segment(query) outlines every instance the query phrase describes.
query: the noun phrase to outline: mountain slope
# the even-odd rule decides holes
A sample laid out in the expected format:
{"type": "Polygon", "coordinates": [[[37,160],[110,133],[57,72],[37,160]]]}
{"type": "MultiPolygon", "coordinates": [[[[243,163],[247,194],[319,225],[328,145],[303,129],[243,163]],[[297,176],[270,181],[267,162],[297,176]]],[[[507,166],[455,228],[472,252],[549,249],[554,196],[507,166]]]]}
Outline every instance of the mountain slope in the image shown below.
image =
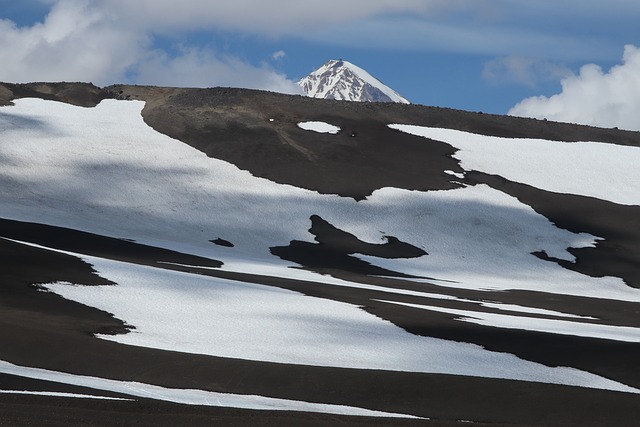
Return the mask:
{"type": "MultiPolygon", "coordinates": [[[[428,420],[399,419],[408,416],[430,417],[437,426],[468,419],[490,425],[633,425],[640,415],[640,333],[640,163],[638,133],[400,104],[359,104],[228,88],[198,89],[116,86],[102,89],[84,85],[3,85],[0,93],[0,187],[0,411],[22,425],[72,397],[10,394],[14,392],[61,392],[136,399],[132,402],[67,404],[80,417],[109,413],[153,419],[160,410],[189,417],[211,415],[239,425],[296,423],[298,414],[282,415],[282,411],[302,411],[319,424],[376,425],[430,424],[428,420]],[[166,406],[166,401],[197,404],[197,410],[166,406]]],[[[101,425],[104,415],[77,424],[101,425]]]]}
{"type": "Polygon", "coordinates": [[[318,98],[364,102],[393,102],[409,104],[408,100],[378,80],[363,69],[349,62],[341,60],[330,60],[298,82],[307,96],[318,98]]]}

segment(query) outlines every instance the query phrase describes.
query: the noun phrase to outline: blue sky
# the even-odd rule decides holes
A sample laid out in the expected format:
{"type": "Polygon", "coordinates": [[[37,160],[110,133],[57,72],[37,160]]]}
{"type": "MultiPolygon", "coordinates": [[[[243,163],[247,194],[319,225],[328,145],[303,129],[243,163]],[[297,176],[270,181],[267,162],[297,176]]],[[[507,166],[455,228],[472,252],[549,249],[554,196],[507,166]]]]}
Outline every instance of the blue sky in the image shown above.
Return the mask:
{"type": "MultiPolygon", "coordinates": [[[[330,59],[342,57],[362,67],[414,103],[503,114],[527,98],[545,96],[526,104],[528,115],[563,117],[556,110],[581,103],[565,94],[566,86],[576,85],[576,92],[590,92],[586,87],[618,86],[635,88],[640,82],[622,72],[612,77],[611,66],[629,68],[639,53],[624,46],[640,46],[640,8],[635,0],[538,0],[529,2],[513,0],[330,0],[319,2],[292,0],[180,0],[0,0],[0,80],[18,82],[40,80],[84,80],[100,85],[127,83],[184,86],[240,86],[295,93],[295,81],[330,59]],[[601,74],[582,75],[582,66],[599,65],[601,74]]],[[[598,93],[597,98],[608,98],[608,104],[619,104],[615,93],[598,93]]],[[[638,104],[630,98],[620,109],[638,104]]],[[[618,123],[615,117],[605,124],[618,123]]],[[[589,114],[602,116],[601,110],[589,114]]]]}

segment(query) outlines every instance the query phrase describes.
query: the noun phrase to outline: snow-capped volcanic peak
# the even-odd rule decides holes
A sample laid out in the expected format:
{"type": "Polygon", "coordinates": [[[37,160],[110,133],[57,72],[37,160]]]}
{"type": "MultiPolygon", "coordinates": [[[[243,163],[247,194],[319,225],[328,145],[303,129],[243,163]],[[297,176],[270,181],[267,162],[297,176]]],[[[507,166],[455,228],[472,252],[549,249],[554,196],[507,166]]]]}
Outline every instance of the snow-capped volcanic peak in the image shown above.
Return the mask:
{"type": "Polygon", "coordinates": [[[331,60],[299,81],[298,83],[303,89],[307,96],[318,98],[366,102],[395,102],[409,104],[409,101],[371,75],[363,69],[349,62],[341,60],[331,60]]]}

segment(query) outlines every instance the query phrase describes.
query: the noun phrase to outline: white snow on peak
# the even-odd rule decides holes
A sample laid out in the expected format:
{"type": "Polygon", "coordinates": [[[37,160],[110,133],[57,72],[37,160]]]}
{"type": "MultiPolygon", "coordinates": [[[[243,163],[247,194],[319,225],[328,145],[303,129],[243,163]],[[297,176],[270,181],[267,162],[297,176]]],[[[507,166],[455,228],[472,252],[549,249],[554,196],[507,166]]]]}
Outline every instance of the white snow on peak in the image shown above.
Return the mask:
{"type": "Polygon", "coordinates": [[[315,121],[309,121],[305,122],[301,122],[296,125],[301,128],[305,130],[318,132],[319,133],[324,133],[337,134],[341,130],[339,127],[329,124],[325,122],[315,121]]]}
{"type": "Polygon", "coordinates": [[[366,102],[392,102],[409,104],[409,101],[371,75],[365,70],[349,62],[341,60],[330,60],[298,82],[308,96],[318,98],[366,102]]]}

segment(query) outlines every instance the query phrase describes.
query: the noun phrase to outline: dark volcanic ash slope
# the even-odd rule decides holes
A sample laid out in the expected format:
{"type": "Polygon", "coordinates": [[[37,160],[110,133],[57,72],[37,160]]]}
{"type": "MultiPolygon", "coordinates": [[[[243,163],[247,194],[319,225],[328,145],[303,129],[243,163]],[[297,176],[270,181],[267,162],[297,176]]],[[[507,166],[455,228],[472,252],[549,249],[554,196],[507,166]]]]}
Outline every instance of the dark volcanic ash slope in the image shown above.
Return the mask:
{"type": "Polygon", "coordinates": [[[68,103],[74,105],[85,107],[91,107],[97,105],[101,100],[112,97],[110,93],[89,83],[71,83],[67,82],[53,83],[44,83],[32,83],[22,84],[0,83],[0,105],[10,105],[13,99],[32,97],[68,103]]]}

